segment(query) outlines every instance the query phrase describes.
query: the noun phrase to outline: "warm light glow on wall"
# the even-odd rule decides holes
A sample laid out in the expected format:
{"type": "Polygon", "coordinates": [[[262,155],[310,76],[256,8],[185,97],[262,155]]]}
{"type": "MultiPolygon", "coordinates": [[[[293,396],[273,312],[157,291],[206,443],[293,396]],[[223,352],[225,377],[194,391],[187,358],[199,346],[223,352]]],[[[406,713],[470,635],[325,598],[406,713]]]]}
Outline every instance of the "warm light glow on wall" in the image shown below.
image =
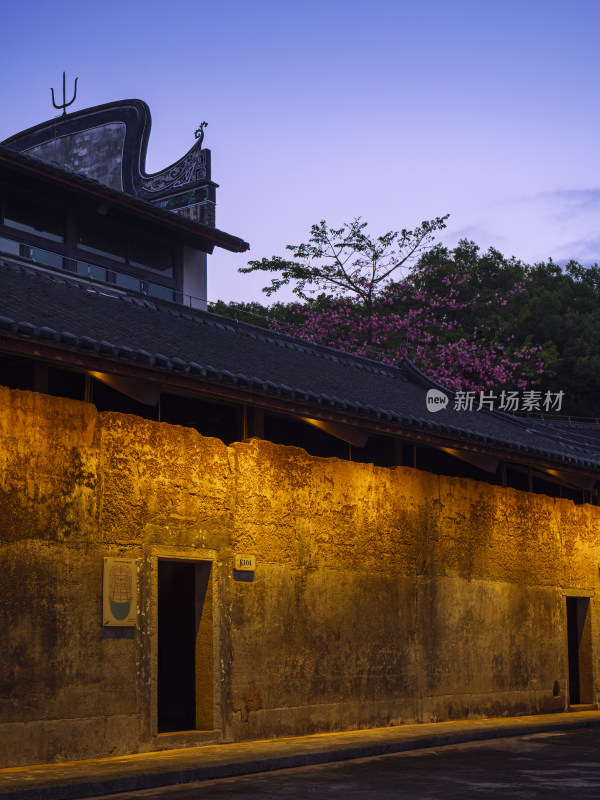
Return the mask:
{"type": "Polygon", "coordinates": [[[438,449],[458,459],[477,467],[490,473],[496,472],[500,460],[484,454],[475,453],[467,451],[462,451],[451,448],[441,447],[438,449]]]}
{"type": "Polygon", "coordinates": [[[365,430],[348,425],[330,422],[307,417],[300,417],[301,420],[351,445],[358,447],[364,447],[367,442],[369,434],[365,430]]]}
{"type": "Polygon", "coordinates": [[[138,402],[148,405],[157,405],[159,398],[161,389],[160,384],[148,382],[132,378],[117,376],[102,372],[89,370],[88,374],[97,380],[138,402]]]}
{"type": "Polygon", "coordinates": [[[575,474],[553,469],[545,469],[542,471],[560,480],[561,482],[570,487],[587,491],[592,491],[596,483],[596,479],[588,476],[575,474]]]}

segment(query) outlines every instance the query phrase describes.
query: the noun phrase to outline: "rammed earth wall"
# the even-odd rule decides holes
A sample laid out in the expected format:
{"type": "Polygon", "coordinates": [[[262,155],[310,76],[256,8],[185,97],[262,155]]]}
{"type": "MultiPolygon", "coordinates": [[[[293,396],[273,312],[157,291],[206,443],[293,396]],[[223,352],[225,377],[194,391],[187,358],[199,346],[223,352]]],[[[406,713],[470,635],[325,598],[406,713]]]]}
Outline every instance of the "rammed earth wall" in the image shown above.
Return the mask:
{"type": "Polygon", "coordinates": [[[304,451],[257,440],[228,446],[188,429],[113,413],[98,413],[91,404],[0,388],[0,620],[2,639],[0,666],[0,766],[4,766],[132,752],[209,741],[228,741],[473,716],[527,713],[565,708],[568,677],[565,591],[590,596],[593,702],[598,685],[600,508],[397,467],[392,469],[308,456],[304,451]],[[157,678],[157,562],[159,558],[197,560],[212,564],[197,648],[198,733],[156,736],[157,678]],[[139,558],[139,623],[136,629],[109,629],[102,626],[102,575],[104,556],[139,558]],[[246,575],[232,571],[235,553],[255,555],[256,571],[246,575]]]}

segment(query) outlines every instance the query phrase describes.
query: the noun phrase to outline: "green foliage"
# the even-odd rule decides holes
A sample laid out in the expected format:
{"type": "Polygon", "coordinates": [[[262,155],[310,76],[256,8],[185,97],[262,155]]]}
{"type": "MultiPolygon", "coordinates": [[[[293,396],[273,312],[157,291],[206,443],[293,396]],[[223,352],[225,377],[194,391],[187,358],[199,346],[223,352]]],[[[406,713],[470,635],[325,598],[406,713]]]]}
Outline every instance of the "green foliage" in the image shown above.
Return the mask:
{"type": "Polygon", "coordinates": [[[292,324],[292,310],[293,304],[277,303],[267,306],[254,302],[246,303],[226,302],[219,300],[208,305],[208,310],[213,313],[264,328],[273,327],[269,322],[274,321],[283,325],[292,324]]]}
{"type": "Polygon", "coordinates": [[[466,292],[483,296],[495,291],[508,292],[516,283],[525,282],[523,291],[512,296],[505,305],[498,303],[488,306],[479,303],[462,316],[458,315],[460,326],[464,331],[479,329],[484,326],[511,336],[517,345],[541,346],[546,368],[539,378],[536,388],[542,391],[564,391],[563,413],[579,416],[600,417],[600,268],[596,265],[587,268],[572,260],[563,268],[551,260],[531,266],[512,258],[508,259],[492,247],[482,255],[475,243],[463,239],[453,251],[438,246],[424,256],[423,263],[436,268],[434,273],[424,273],[421,280],[431,292],[444,275],[453,274],[458,263],[468,267],[469,279],[464,288],[466,292]]]}
{"type": "Polygon", "coordinates": [[[431,244],[435,231],[442,229],[446,226],[448,215],[424,222],[413,230],[391,231],[379,237],[371,237],[366,231],[367,223],[357,218],[337,229],[329,227],[324,220],[312,226],[309,241],[298,245],[287,245],[286,249],[292,253],[294,261],[277,256],[249,262],[248,266],[238,270],[244,274],[257,271],[278,273],[263,290],[269,296],[284,286],[292,284],[292,291],[303,301],[311,300],[308,294],[317,292],[339,296],[354,296],[370,308],[374,294],[388,282],[391,275],[399,269],[408,266],[431,244]]]}

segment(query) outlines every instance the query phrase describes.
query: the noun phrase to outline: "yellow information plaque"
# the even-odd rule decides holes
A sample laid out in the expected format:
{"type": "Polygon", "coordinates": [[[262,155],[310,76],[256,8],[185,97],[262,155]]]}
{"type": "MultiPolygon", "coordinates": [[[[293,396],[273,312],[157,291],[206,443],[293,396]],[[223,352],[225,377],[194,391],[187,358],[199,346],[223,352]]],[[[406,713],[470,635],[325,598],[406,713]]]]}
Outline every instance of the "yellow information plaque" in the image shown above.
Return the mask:
{"type": "Polygon", "coordinates": [[[112,558],[106,557],[104,561],[103,606],[103,626],[126,626],[131,627],[136,625],[137,617],[137,563],[135,559],[112,558]]]}
{"type": "Polygon", "coordinates": [[[234,557],[234,569],[240,571],[255,571],[255,556],[251,555],[243,554],[236,554],[234,557]]]}

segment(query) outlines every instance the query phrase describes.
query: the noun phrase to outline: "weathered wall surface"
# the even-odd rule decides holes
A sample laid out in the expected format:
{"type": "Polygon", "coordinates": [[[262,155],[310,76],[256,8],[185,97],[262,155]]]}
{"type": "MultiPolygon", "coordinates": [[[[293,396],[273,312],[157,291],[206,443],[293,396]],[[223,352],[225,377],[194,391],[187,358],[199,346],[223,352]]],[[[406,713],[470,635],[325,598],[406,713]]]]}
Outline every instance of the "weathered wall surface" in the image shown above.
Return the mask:
{"type": "MultiPolygon", "coordinates": [[[[197,739],[156,735],[156,575],[158,558],[211,560],[213,710],[197,718],[211,720],[217,732],[205,731],[204,739],[233,740],[478,715],[512,714],[564,708],[567,677],[565,590],[591,595],[594,684],[597,692],[599,640],[597,588],[600,557],[600,509],[404,468],[389,469],[309,456],[303,451],[256,440],[228,447],[188,429],[95,410],[84,403],[0,388],[0,628],[0,766],[165,748],[197,739]],[[135,630],[102,628],[102,573],[104,556],[139,557],[139,624],[135,630]],[[245,579],[233,571],[233,553],[255,554],[257,570],[245,579]],[[560,697],[553,698],[553,682],[561,684],[560,697]]],[[[203,703],[211,692],[206,670],[201,674],[203,703]]],[[[211,638],[206,623],[200,635],[211,638]]]]}

